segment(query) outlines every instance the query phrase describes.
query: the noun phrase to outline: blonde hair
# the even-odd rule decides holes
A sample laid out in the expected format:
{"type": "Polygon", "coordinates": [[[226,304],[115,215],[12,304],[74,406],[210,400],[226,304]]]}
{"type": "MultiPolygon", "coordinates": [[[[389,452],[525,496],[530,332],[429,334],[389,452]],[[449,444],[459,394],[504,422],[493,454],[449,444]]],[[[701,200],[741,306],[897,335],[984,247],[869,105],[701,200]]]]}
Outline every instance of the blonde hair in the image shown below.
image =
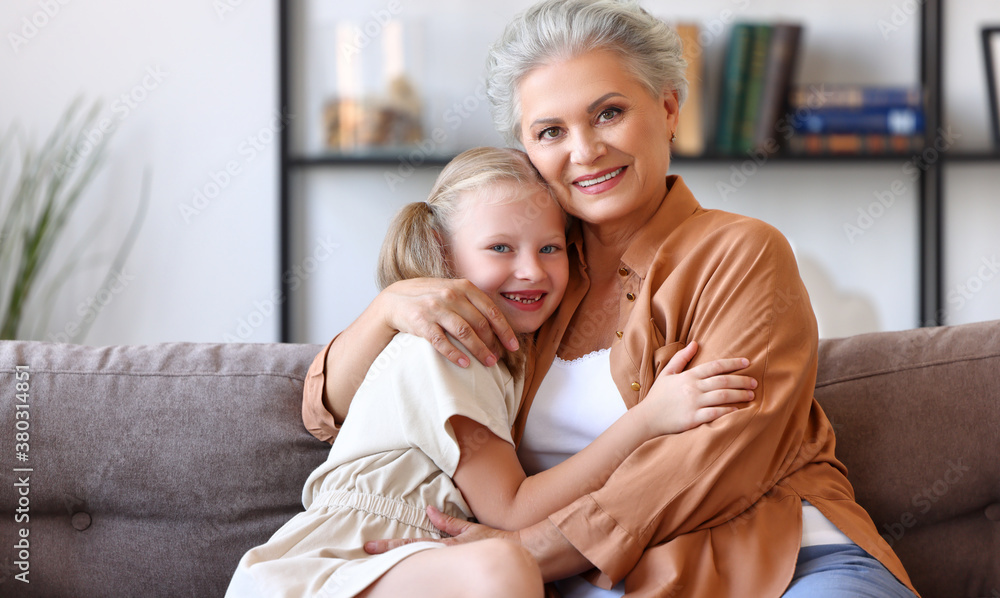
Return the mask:
{"type": "MultiPolygon", "coordinates": [[[[509,148],[480,147],[465,151],[449,162],[439,175],[426,201],[407,204],[395,216],[390,224],[380,252],[377,269],[377,280],[380,290],[400,280],[425,277],[438,278],[457,278],[452,268],[447,242],[456,228],[456,215],[460,213],[463,199],[469,196],[468,192],[488,188],[497,184],[508,183],[527,186],[536,185],[548,191],[548,187],[522,151],[509,148]]],[[[518,335],[522,349],[515,353],[505,350],[501,358],[515,377],[522,375],[526,350],[530,345],[531,335],[518,335]]]]}

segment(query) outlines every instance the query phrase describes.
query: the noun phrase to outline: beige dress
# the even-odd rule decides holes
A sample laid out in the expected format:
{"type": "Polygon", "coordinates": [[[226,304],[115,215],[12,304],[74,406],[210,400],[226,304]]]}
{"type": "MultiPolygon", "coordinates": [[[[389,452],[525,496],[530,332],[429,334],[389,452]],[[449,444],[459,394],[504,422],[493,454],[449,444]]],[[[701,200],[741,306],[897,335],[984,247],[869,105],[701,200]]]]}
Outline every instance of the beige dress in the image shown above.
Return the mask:
{"type": "Polygon", "coordinates": [[[326,461],[308,477],[302,493],[305,510],[280,528],[267,543],[250,550],[241,559],[226,595],[230,597],[276,596],[285,597],[348,597],[357,595],[402,559],[422,550],[442,547],[441,543],[416,542],[377,556],[367,555],[362,548],[365,541],[384,538],[441,538],[426,516],[425,509],[430,504],[453,516],[468,519],[473,515],[452,480],[461,452],[448,418],[459,415],[475,420],[501,438],[513,444],[510,433],[521,395],[521,380],[513,380],[503,363],[487,368],[474,359],[467,369],[450,364],[425,339],[399,333],[374,362],[352,403],[350,412],[326,461]]]}

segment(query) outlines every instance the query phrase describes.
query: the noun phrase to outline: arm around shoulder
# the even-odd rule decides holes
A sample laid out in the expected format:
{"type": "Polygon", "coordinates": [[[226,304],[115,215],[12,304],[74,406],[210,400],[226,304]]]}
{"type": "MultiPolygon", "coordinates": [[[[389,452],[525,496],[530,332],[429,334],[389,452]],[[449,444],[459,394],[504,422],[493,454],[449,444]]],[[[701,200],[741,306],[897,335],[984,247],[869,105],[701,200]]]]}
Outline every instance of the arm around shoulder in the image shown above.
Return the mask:
{"type": "Polygon", "coordinates": [[[381,307],[377,298],[349,327],[339,334],[317,355],[310,368],[305,381],[303,397],[303,419],[305,427],[316,437],[327,442],[332,442],[347,415],[350,405],[368,370],[397,332],[389,327],[379,313],[381,307]]]}

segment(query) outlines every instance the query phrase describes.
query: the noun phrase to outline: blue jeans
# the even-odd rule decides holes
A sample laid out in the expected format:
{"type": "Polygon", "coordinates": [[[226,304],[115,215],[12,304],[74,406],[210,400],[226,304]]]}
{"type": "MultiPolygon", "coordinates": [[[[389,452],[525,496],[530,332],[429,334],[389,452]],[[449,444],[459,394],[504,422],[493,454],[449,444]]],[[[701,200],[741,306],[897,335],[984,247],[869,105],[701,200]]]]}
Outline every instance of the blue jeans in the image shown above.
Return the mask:
{"type": "Polygon", "coordinates": [[[891,574],[879,561],[854,544],[836,544],[803,547],[800,551],[796,569],[791,583],[781,598],[914,598],[914,594],[891,574]]]}

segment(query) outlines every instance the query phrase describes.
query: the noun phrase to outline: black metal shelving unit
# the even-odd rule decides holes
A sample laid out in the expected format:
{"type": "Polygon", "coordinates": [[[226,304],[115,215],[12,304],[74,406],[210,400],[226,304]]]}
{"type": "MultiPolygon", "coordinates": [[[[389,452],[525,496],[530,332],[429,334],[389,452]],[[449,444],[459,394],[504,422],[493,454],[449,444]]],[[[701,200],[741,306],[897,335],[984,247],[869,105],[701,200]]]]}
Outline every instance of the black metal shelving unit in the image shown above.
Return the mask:
{"type": "MultiPolygon", "coordinates": [[[[920,267],[919,286],[919,302],[920,326],[943,325],[943,189],[945,164],[952,163],[1000,162],[1000,151],[964,153],[945,150],[921,163],[918,184],[918,253],[920,267]]],[[[925,149],[915,154],[817,156],[813,155],[775,155],[767,160],[774,163],[808,162],[817,163],[897,163],[919,157],[933,147],[943,120],[942,63],[944,0],[925,0],[921,5],[920,33],[919,38],[921,83],[925,91],[925,149]]],[[[312,156],[290,154],[290,130],[286,127],[281,130],[280,149],[280,278],[285,299],[281,306],[281,342],[291,342],[290,285],[283,275],[291,265],[292,248],[290,174],[295,169],[372,165],[380,166],[397,164],[398,156],[393,154],[375,155],[324,154],[312,156]]],[[[291,31],[291,0],[279,0],[279,103],[283,114],[290,109],[291,31]]],[[[677,164],[729,164],[746,160],[746,156],[706,155],[695,157],[675,157],[677,164]]],[[[422,166],[444,166],[452,155],[430,156],[423,160],[422,166]]]]}

